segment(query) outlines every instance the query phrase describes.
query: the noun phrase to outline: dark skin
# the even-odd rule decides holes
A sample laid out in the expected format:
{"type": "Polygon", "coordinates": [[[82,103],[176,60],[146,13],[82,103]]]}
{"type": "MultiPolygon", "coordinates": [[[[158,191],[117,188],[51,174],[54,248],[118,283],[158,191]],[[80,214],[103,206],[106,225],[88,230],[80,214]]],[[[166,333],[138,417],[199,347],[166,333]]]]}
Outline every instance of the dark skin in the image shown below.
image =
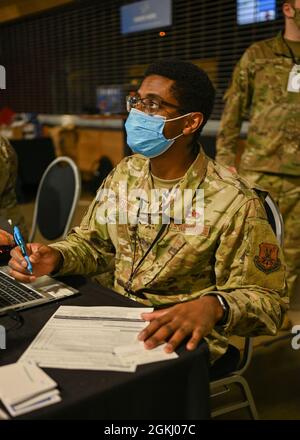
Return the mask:
{"type": "MultiPolygon", "coordinates": [[[[192,149],[194,134],[201,124],[203,120],[203,115],[198,112],[193,112],[192,114],[183,118],[174,121],[166,122],[164,129],[164,135],[167,139],[171,139],[183,133],[167,151],[160,156],[150,159],[151,167],[151,172],[157,177],[168,180],[176,179],[183,176],[195,159],[195,154],[192,153],[192,149]]],[[[158,97],[167,103],[173,104],[175,106],[180,105],[174,97],[172,92],[173,80],[157,75],[149,75],[142,83],[138,91],[141,98],[152,97],[158,97]]],[[[164,104],[156,114],[164,116],[168,119],[176,118],[183,115],[178,111],[180,110],[164,104]]]]}
{"type": "Polygon", "coordinates": [[[0,246],[2,245],[6,246],[7,245],[13,245],[14,242],[13,237],[13,236],[4,230],[0,229],[0,246]]]}
{"type": "MultiPolygon", "coordinates": [[[[167,342],[165,352],[172,352],[181,344],[184,339],[189,338],[185,348],[189,350],[194,350],[202,338],[209,334],[223,315],[223,310],[216,297],[212,296],[205,296],[198,299],[176,305],[149,313],[143,313],[142,318],[150,323],[138,336],[139,340],[143,341],[148,350],[167,342]]],[[[180,119],[165,124],[164,133],[166,138],[171,139],[183,133],[165,153],[150,160],[151,172],[159,178],[169,180],[178,178],[184,175],[195,159],[195,154],[192,149],[194,134],[201,125],[203,120],[203,115],[197,111],[180,119]]],[[[14,248],[11,252],[11,259],[9,263],[11,270],[10,274],[21,282],[32,282],[39,276],[53,272],[60,262],[61,256],[59,252],[45,245],[37,243],[27,244],[28,253],[33,267],[33,276],[29,275],[26,268],[27,264],[22,255],[19,248],[14,248]]],[[[177,106],[179,105],[172,91],[173,80],[157,75],[152,75],[145,78],[139,90],[141,98],[157,96],[167,103],[177,106]]],[[[179,110],[171,106],[163,105],[157,114],[164,116],[169,119],[182,115],[179,110]]]]}

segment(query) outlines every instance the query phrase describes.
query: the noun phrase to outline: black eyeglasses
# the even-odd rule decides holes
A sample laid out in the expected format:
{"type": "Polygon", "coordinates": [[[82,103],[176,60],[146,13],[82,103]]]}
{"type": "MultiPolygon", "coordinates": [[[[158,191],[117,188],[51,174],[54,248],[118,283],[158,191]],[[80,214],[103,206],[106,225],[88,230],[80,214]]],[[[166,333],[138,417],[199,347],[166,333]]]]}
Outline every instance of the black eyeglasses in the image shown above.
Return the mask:
{"type": "Polygon", "coordinates": [[[155,115],[161,108],[162,106],[166,106],[171,107],[179,110],[179,106],[169,103],[163,100],[158,97],[152,98],[150,97],[142,98],[137,94],[135,95],[131,95],[126,97],[126,103],[127,111],[130,112],[130,110],[134,108],[142,111],[151,115],[155,115]]]}

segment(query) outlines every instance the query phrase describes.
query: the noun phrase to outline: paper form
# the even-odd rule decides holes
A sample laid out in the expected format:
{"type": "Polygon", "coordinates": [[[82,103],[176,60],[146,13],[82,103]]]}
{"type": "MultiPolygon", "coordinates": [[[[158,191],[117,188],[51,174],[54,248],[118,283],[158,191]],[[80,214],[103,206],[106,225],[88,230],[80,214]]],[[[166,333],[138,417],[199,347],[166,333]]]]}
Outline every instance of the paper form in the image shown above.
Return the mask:
{"type": "Polygon", "coordinates": [[[34,364],[23,363],[17,362],[17,363],[6,365],[0,368],[0,398],[6,408],[13,417],[59,402],[61,398],[56,382],[51,379],[47,374],[34,364]]]}
{"type": "Polygon", "coordinates": [[[151,312],[153,308],[105,307],[95,307],[61,306],[50,319],[32,343],[18,361],[35,363],[42,367],[72,369],[125,371],[134,372],[136,368],[135,364],[121,360],[114,352],[114,347],[122,345],[127,346],[136,343],[138,333],[149,324],[141,319],[141,312],[151,312]]]}
{"type": "Polygon", "coordinates": [[[143,342],[138,342],[134,344],[129,346],[119,346],[114,349],[115,353],[120,359],[122,362],[137,365],[167,360],[178,358],[178,354],[174,352],[170,353],[166,353],[164,350],[166,343],[150,350],[145,348],[143,342]]]}

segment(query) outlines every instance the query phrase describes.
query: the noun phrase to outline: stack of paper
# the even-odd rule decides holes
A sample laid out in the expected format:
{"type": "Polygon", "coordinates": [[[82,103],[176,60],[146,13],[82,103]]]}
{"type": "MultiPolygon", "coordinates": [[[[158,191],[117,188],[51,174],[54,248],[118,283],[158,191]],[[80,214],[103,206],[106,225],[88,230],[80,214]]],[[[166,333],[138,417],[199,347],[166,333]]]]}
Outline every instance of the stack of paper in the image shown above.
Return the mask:
{"type": "Polygon", "coordinates": [[[166,360],[174,359],[178,357],[178,356],[175,352],[167,353],[164,351],[166,344],[162,345],[150,350],[144,348],[144,342],[138,342],[131,345],[125,346],[121,346],[115,347],[114,351],[122,363],[130,365],[134,365],[136,369],[138,365],[144,364],[166,360]]]}
{"type": "Polygon", "coordinates": [[[16,416],[44,407],[61,401],[56,382],[51,379],[48,375],[37,366],[33,364],[23,363],[16,363],[0,367],[0,397],[6,408],[12,416],[16,416]]]}
{"type": "Polygon", "coordinates": [[[146,350],[143,343],[138,342],[138,334],[149,324],[140,317],[143,312],[151,312],[152,308],[106,307],[95,307],[61,306],[50,319],[18,361],[35,363],[41,367],[92,370],[105,370],[134,372],[139,364],[171,359],[177,357],[176,353],[166,354],[161,346],[153,350],[146,350]]]}

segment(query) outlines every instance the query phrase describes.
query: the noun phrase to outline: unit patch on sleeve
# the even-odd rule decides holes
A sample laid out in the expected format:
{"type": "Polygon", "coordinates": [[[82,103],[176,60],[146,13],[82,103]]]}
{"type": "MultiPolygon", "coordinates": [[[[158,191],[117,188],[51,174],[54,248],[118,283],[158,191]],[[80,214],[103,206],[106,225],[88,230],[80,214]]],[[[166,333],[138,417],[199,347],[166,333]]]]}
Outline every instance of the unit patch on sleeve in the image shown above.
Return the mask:
{"type": "Polygon", "coordinates": [[[281,266],[281,261],[278,256],[279,252],[279,247],[276,245],[268,243],[261,243],[259,246],[259,255],[254,257],[254,262],[256,267],[260,270],[267,274],[271,273],[278,270],[281,266]]]}

